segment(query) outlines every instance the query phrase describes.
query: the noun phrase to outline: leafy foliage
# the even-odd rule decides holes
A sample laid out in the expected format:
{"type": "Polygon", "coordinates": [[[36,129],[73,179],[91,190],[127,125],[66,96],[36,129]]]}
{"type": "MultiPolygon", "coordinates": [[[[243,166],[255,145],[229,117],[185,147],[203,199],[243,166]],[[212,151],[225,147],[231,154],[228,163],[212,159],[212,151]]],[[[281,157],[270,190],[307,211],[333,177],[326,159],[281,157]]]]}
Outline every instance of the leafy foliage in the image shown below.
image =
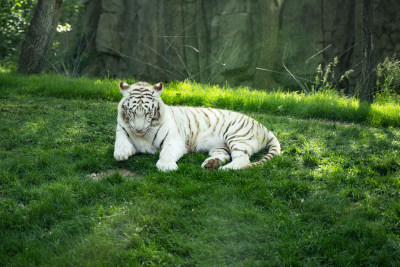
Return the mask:
{"type": "Polygon", "coordinates": [[[80,0],[63,0],[63,4],[61,14],[59,19],[59,23],[60,25],[64,25],[68,24],[72,26],[75,29],[79,27],[80,25],[80,21],[81,17],[80,16],[80,12],[84,6],[80,0]]]}
{"type": "Polygon", "coordinates": [[[386,96],[396,98],[400,101],[400,60],[396,58],[396,54],[391,57],[388,57],[383,61],[378,64],[377,69],[377,85],[379,89],[379,93],[386,96]]]}
{"type": "Polygon", "coordinates": [[[347,79],[348,79],[353,70],[348,70],[343,74],[340,77],[338,81],[336,77],[335,76],[335,72],[334,70],[338,63],[338,59],[336,56],[333,61],[329,62],[323,69],[321,65],[321,64],[317,67],[315,79],[312,89],[312,91],[329,90],[338,89],[337,86],[342,80],[347,79]]]}
{"type": "Polygon", "coordinates": [[[62,74],[74,77],[79,75],[80,67],[83,60],[87,57],[85,33],[84,34],[82,24],[84,20],[83,17],[84,13],[82,12],[84,5],[78,0],[64,0],[61,14],[58,27],[55,35],[53,45],[49,52],[46,67],[45,66],[46,72],[62,74]]]}
{"type": "MultiPolygon", "coordinates": [[[[34,12],[38,0],[2,0],[2,4],[0,6],[0,65],[9,65],[16,64],[17,59],[22,42],[25,37],[27,31],[34,12]]],[[[80,24],[80,11],[82,10],[83,4],[78,0],[64,0],[59,23],[61,27],[66,27],[67,24],[74,29],[78,29],[80,24]]]]}
{"type": "Polygon", "coordinates": [[[15,63],[16,61],[21,43],[25,37],[25,35],[34,12],[34,8],[33,7],[37,5],[37,0],[2,0],[2,4],[0,6],[0,56],[1,64],[6,64],[15,63]]]}

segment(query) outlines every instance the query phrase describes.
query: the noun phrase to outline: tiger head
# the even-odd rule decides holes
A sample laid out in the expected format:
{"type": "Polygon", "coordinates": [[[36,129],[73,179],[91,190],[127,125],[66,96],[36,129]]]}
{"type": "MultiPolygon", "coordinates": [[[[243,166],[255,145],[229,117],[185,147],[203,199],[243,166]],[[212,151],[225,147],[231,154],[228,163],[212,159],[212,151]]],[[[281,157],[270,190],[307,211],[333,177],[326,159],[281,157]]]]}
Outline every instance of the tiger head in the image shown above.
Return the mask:
{"type": "Polygon", "coordinates": [[[153,86],[144,82],[140,82],[130,85],[122,81],[119,86],[119,87],[123,97],[119,104],[118,111],[118,116],[131,131],[140,136],[145,135],[151,126],[157,125],[160,117],[160,105],[162,102],[160,96],[163,89],[163,85],[161,82],[153,86]]]}

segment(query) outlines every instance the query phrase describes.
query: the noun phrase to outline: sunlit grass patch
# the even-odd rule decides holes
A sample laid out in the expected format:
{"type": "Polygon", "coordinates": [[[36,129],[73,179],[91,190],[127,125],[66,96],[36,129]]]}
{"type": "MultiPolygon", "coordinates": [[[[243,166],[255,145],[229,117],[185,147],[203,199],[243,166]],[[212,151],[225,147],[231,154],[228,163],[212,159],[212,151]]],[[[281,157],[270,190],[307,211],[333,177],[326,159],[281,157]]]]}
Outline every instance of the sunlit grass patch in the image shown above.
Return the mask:
{"type": "Polygon", "coordinates": [[[376,126],[385,126],[383,127],[393,126],[398,127],[400,124],[400,104],[398,103],[377,103],[371,105],[371,110],[370,115],[368,119],[371,125],[376,126]]]}
{"type": "MultiPolygon", "coordinates": [[[[386,102],[380,98],[374,104],[370,105],[361,102],[357,99],[345,97],[333,90],[325,90],[308,94],[293,92],[256,90],[248,88],[233,88],[214,85],[204,85],[188,81],[172,82],[165,84],[165,89],[162,97],[167,105],[182,105],[201,106],[228,109],[244,112],[249,112],[276,115],[287,115],[299,118],[317,118],[337,121],[363,123],[375,126],[389,126],[400,127],[400,104],[396,102],[386,102]]],[[[12,73],[0,73],[0,82],[3,86],[0,89],[4,95],[14,92],[35,96],[54,97],[68,99],[84,99],[118,101],[122,98],[118,88],[119,80],[110,79],[72,78],[58,75],[20,76],[12,73]]],[[[128,79],[127,82],[134,83],[135,79],[128,79]]]]}

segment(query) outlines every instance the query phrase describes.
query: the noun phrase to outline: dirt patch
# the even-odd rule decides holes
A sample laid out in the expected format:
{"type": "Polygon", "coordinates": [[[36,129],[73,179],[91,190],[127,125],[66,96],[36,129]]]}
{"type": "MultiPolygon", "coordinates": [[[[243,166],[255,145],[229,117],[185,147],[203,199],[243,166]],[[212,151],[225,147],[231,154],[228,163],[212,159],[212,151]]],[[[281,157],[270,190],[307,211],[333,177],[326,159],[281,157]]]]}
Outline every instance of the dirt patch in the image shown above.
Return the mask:
{"type": "Polygon", "coordinates": [[[141,178],[141,175],[135,172],[130,171],[125,169],[120,169],[116,170],[108,170],[104,172],[98,173],[93,173],[88,176],[93,180],[97,181],[102,179],[113,174],[118,173],[125,178],[131,180],[133,180],[141,178]]]}

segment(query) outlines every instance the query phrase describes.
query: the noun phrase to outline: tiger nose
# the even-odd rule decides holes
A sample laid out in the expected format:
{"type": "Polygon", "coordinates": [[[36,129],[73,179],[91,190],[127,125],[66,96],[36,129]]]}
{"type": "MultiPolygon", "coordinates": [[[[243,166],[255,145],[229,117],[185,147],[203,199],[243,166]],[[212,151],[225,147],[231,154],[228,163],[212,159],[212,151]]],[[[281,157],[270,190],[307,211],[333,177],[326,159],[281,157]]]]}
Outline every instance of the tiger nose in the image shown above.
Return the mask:
{"type": "Polygon", "coordinates": [[[142,105],[139,105],[136,110],[136,113],[140,115],[142,115],[146,112],[145,111],[142,105]]]}

